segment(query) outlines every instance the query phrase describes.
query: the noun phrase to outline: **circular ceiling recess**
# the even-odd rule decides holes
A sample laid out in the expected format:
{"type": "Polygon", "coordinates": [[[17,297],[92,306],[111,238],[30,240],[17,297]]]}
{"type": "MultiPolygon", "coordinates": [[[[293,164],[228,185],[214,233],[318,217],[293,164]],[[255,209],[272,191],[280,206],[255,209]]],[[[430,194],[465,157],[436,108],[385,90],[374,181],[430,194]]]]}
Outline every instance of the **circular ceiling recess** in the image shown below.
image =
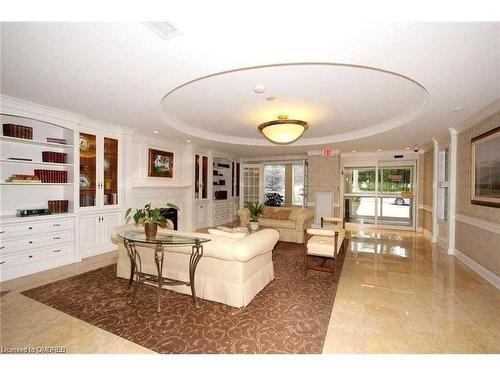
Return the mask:
{"type": "Polygon", "coordinates": [[[231,70],[199,78],[181,85],[167,93],[160,103],[162,116],[166,124],[189,135],[214,141],[245,145],[274,145],[262,137],[258,130],[258,125],[274,119],[281,114],[286,114],[292,119],[307,121],[309,128],[294,145],[319,145],[346,141],[376,134],[404,125],[418,116],[427,102],[428,94],[425,88],[414,80],[396,73],[369,67],[329,63],[295,63],[262,66],[231,70]],[[256,85],[265,87],[265,95],[253,91],[256,85]],[[271,102],[265,97],[274,97],[271,102]]]}

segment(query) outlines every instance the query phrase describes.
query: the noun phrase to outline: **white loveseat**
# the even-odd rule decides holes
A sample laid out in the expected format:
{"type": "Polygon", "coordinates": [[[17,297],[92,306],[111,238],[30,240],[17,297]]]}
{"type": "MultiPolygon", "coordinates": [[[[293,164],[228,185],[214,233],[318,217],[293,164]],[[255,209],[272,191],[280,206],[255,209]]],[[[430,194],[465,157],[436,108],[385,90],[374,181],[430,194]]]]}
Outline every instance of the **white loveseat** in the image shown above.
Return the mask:
{"type": "MultiPolygon", "coordinates": [[[[177,234],[207,238],[212,240],[203,244],[203,255],[196,270],[195,279],[196,294],[198,298],[219,302],[234,307],[245,307],[274,277],[274,271],[272,259],[272,251],[280,236],[276,230],[268,229],[251,234],[243,238],[231,238],[210,234],[174,231],[168,229],[158,228],[158,232],[172,232],[177,234]]],[[[184,281],[189,281],[189,273],[188,268],[191,251],[191,246],[168,248],[164,254],[163,276],[184,281]]],[[[130,275],[130,261],[122,239],[118,236],[118,232],[128,227],[131,229],[144,228],[133,224],[120,227],[114,229],[112,235],[113,242],[119,244],[119,255],[117,267],[117,276],[128,279],[130,275]]],[[[153,249],[137,244],[136,248],[142,261],[142,272],[157,274],[153,249]]],[[[189,287],[183,286],[165,286],[165,288],[190,295],[191,291],[189,287]]]]}

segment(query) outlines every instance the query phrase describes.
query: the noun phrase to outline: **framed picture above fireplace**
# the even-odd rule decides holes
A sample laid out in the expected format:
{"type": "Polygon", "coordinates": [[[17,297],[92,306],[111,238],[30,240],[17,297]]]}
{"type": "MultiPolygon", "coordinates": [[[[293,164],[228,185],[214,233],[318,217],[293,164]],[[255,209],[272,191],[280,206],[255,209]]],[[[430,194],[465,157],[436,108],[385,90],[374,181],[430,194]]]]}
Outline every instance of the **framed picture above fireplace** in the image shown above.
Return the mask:
{"type": "Polygon", "coordinates": [[[173,178],[174,157],[174,153],[160,150],[153,149],[149,148],[148,153],[148,177],[156,177],[173,178]]]}
{"type": "Polygon", "coordinates": [[[471,139],[471,204],[495,207],[500,207],[500,127],[498,127],[471,139]]]}

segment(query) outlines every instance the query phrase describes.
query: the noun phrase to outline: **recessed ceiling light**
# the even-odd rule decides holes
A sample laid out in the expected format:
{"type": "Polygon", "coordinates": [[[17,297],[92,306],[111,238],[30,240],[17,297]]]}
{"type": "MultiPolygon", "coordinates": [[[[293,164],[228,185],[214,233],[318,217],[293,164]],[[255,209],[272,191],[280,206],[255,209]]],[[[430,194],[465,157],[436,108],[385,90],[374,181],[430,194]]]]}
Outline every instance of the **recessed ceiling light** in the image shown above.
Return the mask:
{"type": "Polygon", "coordinates": [[[153,133],[155,134],[159,134],[159,131],[158,130],[154,130],[153,133]]]}
{"type": "Polygon", "coordinates": [[[273,96],[270,96],[265,98],[267,101],[273,101],[277,98],[273,96]]]}
{"type": "Polygon", "coordinates": [[[354,153],[357,151],[355,150],[353,150],[350,152],[354,153]]]}
{"type": "Polygon", "coordinates": [[[409,147],[407,147],[404,149],[408,150],[411,148],[409,147]]]}
{"type": "Polygon", "coordinates": [[[457,112],[461,111],[465,108],[461,106],[459,106],[454,108],[453,107],[452,111],[457,112]]]}
{"type": "Polygon", "coordinates": [[[253,86],[253,91],[256,93],[263,93],[267,90],[266,89],[265,85],[261,84],[257,84],[253,86]]]}
{"type": "Polygon", "coordinates": [[[187,143],[191,143],[191,140],[187,139],[189,140],[186,140],[187,143]]]}
{"type": "Polygon", "coordinates": [[[377,149],[377,152],[383,151],[381,149],[377,149]]]}

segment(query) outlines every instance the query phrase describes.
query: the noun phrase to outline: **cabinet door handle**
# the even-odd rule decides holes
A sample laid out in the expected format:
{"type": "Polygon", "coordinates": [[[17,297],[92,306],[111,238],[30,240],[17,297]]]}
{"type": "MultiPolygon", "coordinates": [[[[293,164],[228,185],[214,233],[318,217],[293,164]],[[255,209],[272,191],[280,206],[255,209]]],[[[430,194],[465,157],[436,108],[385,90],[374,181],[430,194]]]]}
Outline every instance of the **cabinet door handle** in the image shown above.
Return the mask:
{"type": "Polygon", "coordinates": [[[5,247],[6,246],[1,246],[0,249],[4,249],[5,247]]]}
{"type": "Polygon", "coordinates": [[[5,263],[5,261],[0,261],[0,265],[5,263]]]}
{"type": "Polygon", "coordinates": [[[53,253],[57,253],[61,251],[60,249],[56,250],[53,250],[53,253]]]}
{"type": "Polygon", "coordinates": [[[29,241],[28,244],[32,244],[33,242],[34,241],[29,241]]]}
{"type": "Polygon", "coordinates": [[[34,228],[30,226],[30,227],[27,228],[30,230],[32,230],[34,228]]]}
{"type": "Polygon", "coordinates": [[[0,231],[0,234],[6,233],[3,231],[4,230],[0,231]]]}
{"type": "Polygon", "coordinates": [[[62,238],[59,236],[57,237],[53,237],[54,240],[57,240],[62,238]]]}
{"type": "Polygon", "coordinates": [[[33,258],[33,255],[29,255],[29,258],[33,258]]]}
{"type": "Polygon", "coordinates": [[[58,227],[62,224],[53,224],[53,227],[58,227]]]}

